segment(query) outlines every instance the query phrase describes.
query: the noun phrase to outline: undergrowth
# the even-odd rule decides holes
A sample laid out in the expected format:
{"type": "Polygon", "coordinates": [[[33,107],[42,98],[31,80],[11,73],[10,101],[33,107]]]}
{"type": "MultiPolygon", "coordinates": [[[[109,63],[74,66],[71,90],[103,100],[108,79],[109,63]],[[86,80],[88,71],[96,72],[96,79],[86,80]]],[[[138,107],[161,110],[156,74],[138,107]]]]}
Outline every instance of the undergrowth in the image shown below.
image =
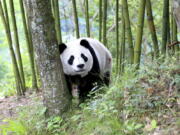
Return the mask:
{"type": "Polygon", "coordinates": [[[36,106],[29,106],[21,107],[19,111],[19,115],[15,120],[5,119],[9,123],[5,125],[1,125],[1,131],[3,135],[7,135],[9,133],[13,133],[13,135],[138,135],[142,134],[143,135],[152,134],[167,135],[171,134],[176,135],[180,134],[180,114],[180,65],[178,60],[172,58],[161,64],[157,62],[146,64],[136,73],[133,66],[126,67],[124,74],[117,77],[113,75],[111,87],[107,88],[102,88],[96,92],[95,96],[85,103],[81,104],[79,108],[74,104],[71,109],[63,118],[59,117],[52,117],[45,120],[44,115],[45,109],[42,105],[40,100],[36,100],[37,104],[36,106]]]}

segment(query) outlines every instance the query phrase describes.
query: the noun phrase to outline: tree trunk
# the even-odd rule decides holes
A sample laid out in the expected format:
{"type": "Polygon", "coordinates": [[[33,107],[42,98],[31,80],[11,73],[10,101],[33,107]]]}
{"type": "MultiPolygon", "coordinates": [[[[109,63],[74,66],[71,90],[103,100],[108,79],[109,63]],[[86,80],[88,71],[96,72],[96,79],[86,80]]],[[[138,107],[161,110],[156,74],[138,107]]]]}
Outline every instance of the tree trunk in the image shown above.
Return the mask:
{"type": "Polygon", "coordinates": [[[26,7],[30,24],[31,32],[33,40],[34,50],[35,48],[37,62],[39,67],[43,90],[44,104],[47,108],[46,116],[48,117],[54,115],[60,115],[69,108],[70,103],[70,99],[69,92],[66,85],[65,78],[63,72],[62,65],[60,61],[60,59],[58,47],[56,38],[55,27],[53,18],[51,10],[50,1],[48,0],[26,0],[26,7]]]}
{"type": "Polygon", "coordinates": [[[125,24],[126,28],[127,34],[127,36],[129,47],[129,53],[128,51],[129,57],[129,63],[132,64],[133,64],[134,54],[133,40],[132,36],[131,27],[129,16],[129,13],[127,0],[122,0],[122,3],[124,11],[124,17],[126,26],[125,24]]]}
{"type": "Polygon", "coordinates": [[[139,68],[140,62],[141,50],[142,46],[141,48],[142,40],[143,31],[144,23],[144,18],[145,8],[146,0],[140,0],[140,7],[138,15],[138,24],[136,36],[134,51],[134,64],[138,65],[137,66],[137,68],[139,68]]]}
{"type": "Polygon", "coordinates": [[[72,0],[73,4],[72,2],[73,6],[74,19],[75,25],[76,37],[79,38],[80,37],[79,30],[78,16],[77,11],[76,4],[76,0],[72,0]]]}
{"type": "Polygon", "coordinates": [[[152,11],[151,0],[146,0],[146,6],[147,16],[148,24],[152,39],[153,43],[154,53],[154,55],[156,58],[159,57],[159,51],[158,42],[157,38],[156,31],[153,19],[152,11]]]}

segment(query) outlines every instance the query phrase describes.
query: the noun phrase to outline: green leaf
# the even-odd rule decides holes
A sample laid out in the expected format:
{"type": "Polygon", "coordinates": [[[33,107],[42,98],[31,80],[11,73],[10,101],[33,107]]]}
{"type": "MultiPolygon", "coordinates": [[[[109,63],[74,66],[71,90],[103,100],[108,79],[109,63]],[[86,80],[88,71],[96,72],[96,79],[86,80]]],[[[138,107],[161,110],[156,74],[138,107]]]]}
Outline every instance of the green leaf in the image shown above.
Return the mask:
{"type": "Polygon", "coordinates": [[[151,129],[155,129],[157,127],[157,123],[156,120],[152,120],[151,123],[151,129]]]}

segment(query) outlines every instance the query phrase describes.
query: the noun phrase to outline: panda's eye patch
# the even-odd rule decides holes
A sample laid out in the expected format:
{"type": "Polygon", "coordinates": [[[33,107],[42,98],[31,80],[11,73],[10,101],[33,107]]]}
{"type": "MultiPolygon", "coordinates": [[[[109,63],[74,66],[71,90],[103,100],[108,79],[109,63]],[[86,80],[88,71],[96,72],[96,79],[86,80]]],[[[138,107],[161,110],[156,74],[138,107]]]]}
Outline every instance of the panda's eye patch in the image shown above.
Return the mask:
{"type": "Polygon", "coordinates": [[[74,56],[71,55],[68,61],[68,64],[72,65],[74,60],[74,56]]]}
{"type": "Polygon", "coordinates": [[[88,58],[83,54],[81,54],[81,56],[84,60],[86,63],[88,60],[88,58]]]}

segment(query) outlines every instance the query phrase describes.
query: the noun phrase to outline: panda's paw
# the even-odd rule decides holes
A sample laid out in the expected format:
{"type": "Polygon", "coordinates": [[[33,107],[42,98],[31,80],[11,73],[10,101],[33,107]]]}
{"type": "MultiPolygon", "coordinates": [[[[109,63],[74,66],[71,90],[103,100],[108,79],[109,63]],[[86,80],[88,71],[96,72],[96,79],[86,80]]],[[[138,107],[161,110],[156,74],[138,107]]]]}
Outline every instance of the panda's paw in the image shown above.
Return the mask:
{"type": "Polygon", "coordinates": [[[78,100],[79,96],[79,90],[77,85],[73,84],[72,89],[72,94],[73,98],[77,98],[78,100]]]}

